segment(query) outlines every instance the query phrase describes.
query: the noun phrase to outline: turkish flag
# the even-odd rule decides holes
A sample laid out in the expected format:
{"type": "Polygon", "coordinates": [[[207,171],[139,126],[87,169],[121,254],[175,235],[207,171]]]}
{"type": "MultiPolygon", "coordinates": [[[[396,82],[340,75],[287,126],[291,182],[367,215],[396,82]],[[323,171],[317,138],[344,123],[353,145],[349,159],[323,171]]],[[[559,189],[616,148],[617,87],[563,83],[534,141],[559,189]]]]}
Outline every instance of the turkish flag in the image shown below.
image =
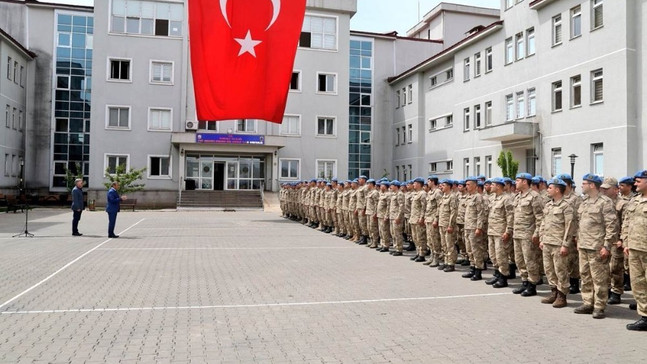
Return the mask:
{"type": "Polygon", "coordinates": [[[281,124],[286,104],[296,51],[304,18],[306,0],[189,0],[189,21],[191,61],[198,120],[259,119],[281,124]]]}

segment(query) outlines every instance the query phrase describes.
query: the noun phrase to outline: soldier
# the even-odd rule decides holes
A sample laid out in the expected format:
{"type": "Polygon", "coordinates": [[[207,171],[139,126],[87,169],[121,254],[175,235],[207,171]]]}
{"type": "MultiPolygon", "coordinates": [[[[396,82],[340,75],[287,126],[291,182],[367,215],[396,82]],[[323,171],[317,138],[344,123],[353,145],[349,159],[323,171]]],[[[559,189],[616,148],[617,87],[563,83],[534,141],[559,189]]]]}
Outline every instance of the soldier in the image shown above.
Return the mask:
{"type": "MultiPolygon", "coordinates": [[[[633,191],[635,180],[631,177],[627,176],[620,179],[619,184],[620,196],[619,198],[628,202],[634,197],[634,191],[633,191]]],[[[630,281],[628,258],[625,254],[624,263],[624,291],[632,291],[630,281]]],[[[626,247],[622,244],[623,238],[622,235],[617,243],[618,247],[626,247]]],[[[626,211],[626,207],[624,210],[626,211]]]]}
{"type": "MultiPolygon", "coordinates": [[[[442,190],[442,195],[439,202],[438,211],[438,227],[442,244],[445,252],[443,272],[453,272],[455,269],[455,265],[457,257],[456,240],[456,221],[458,206],[458,198],[456,194],[452,192],[453,181],[445,179],[440,181],[440,185],[442,190]]],[[[440,265],[438,269],[442,269],[440,265]]]]}
{"type": "Polygon", "coordinates": [[[458,199],[457,222],[457,244],[459,248],[460,255],[457,259],[457,263],[459,263],[463,266],[467,266],[470,265],[469,260],[469,255],[466,247],[464,233],[465,215],[466,201],[467,195],[465,187],[465,180],[460,180],[457,187],[458,199]]]}
{"type": "MultiPolygon", "coordinates": [[[[579,253],[577,243],[577,238],[574,234],[573,239],[576,248],[569,250],[569,278],[570,286],[569,293],[573,294],[580,293],[579,285],[580,281],[579,262],[579,253]]],[[[563,198],[572,204],[573,210],[577,212],[581,203],[583,199],[574,193],[574,183],[571,174],[561,174],[556,177],[562,180],[567,184],[566,191],[563,198]]],[[[577,213],[576,212],[574,224],[576,225],[575,231],[577,231],[577,226],[579,225],[577,213]]]]}
{"type": "Polygon", "coordinates": [[[637,312],[641,317],[639,320],[626,326],[627,330],[638,331],[647,331],[647,216],[647,170],[637,172],[634,177],[636,189],[639,195],[633,198],[626,208],[626,214],[622,228],[623,245],[625,246],[624,253],[628,256],[629,262],[630,275],[632,279],[632,284],[633,294],[637,304],[637,312]]]}
{"type": "Polygon", "coordinates": [[[545,270],[552,293],[540,301],[545,304],[551,304],[556,308],[562,308],[567,305],[566,296],[569,290],[568,259],[568,250],[573,249],[572,240],[573,221],[575,212],[570,204],[563,199],[563,195],[566,189],[566,182],[555,178],[549,181],[547,193],[551,198],[544,208],[543,219],[540,228],[540,246],[543,256],[545,270]]]}
{"type": "Polygon", "coordinates": [[[438,226],[438,203],[443,193],[438,188],[438,178],[435,176],[429,176],[427,180],[427,185],[429,189],[426,197],[425,218],[425,222],[427,242],[427,246],[431,253],[431,259],[423,264],[433,267],[437,267],[442,263],[444,266],[444,250],[441,244],[438,226]]]}
{"type": "Polygon", "coordinates": [[[482,276],[481,272],[485,267],[485,247],[479,239],[484,233],[484,225],[485,219],[483,197],[478,192],[478,178],[469,176],[466,180],[466,187],[468,195],[466,199],[464,235],[470,263],[470,271],[462,275],[463,278],[469,278],[473,281],[481,280],[482,276]]]}
{"type": "Polygon", "coordinates": [[[514,209],[511,197],[504,193],[505,182],[503,178],[493,178],[491,188],[493,194],[490,198],[488,214],[488,229],[487,231],[489,246],[493,248],[490,253],[491,259],[497,263],[498,269],[496,269],[492,278],[485,283],[496,288],[508,287],[507,279],[510,274],[510,268],[509,259],[512,233],[513,227],[513,213],[514,209]]]}
{"type": "Polygon", "coordinates": [[[350,201],[352,189],[352,185],[351,181],[347,180],[344,185],[344,191],[342,195],[343,198],[342,203],[342,208],[344,217],[344,221],[346,236],[345,234],[344,239],[349,240],[352,238],[353,233],[353,229],[351,221],[350,205],[350,201]]]}
{"type": "Polygon", "coordinates": [[[373,179],[369,179],[367,182],[366,207],[366,215],[368,227],[368,231],[371,242],[368,248],[377,248],[379,240],[379,228],[377,218],[376,216],[377,212],[377,206],[379,199],[379,192],[376,188],[376,181],[373,179]]]}
{"type": "Polygon", "coordinates": [[[411,213],[409,221],[411,225],[413,240],[416,247],[416,255],[410,259],[416,262],[422,262],[426,261],[425,257],[426,251],[425,247],[426,243],[425,235],[423,233],[423,229],[425,229],[424,222],[424,215],[426,199],[426,192],[422,189],[425,183],[423,178],[416,178],[414,181],[414,190],[411,205],[411,213]]]}
{"type": "MultiPolygon", "coordinates": [[[[396,180],[391,182],[391,194],[389,206],[389,213],[388,217],[390,222],[391,234],[395,246],[395,250],[394,254],[399,252],[398,256],[402,255],[403,245],[403,228],[404,208],[405,198],[404,194],[400,189],[400,182],[396,180]]],[[[389,246],[383,246],[380,252],[389,252],[389,246]]]]}
{"type": "Polygon", "coordinates": [[[411,203],[413,196],[413,180],[406,181],[405,204],[404,215],[405,219],[404,224],[404,232],[405,240],[408,242],[407,251],[412,251],[416,249],[414,243],[413,244],[411,225],[409,221],[410,217],[411,209],[411,203]]]}
{"type": "Polygon", "coordinates": [[[359,225],[359,217],[356,210],[357,204],[358,181],[359,180],[355,179],[351,181],[351,190],[349,194],[349,207],[350,215],[351,223],[350,221],[352,234],[351,241],[355,243],[359,244],[361,241],[360,237],[361,233],[359,225]]]}
{"type": "MultiPolygon", "coordinates": [[[[621,296],[624,292],[624,249],[621,243],[619,244],[620,239],[618,235],[614,244],[611,248],[610,269],[610,285],[609,298],[607,303],[612,305],[621,303],[621,296]]],[[[618,181],[612,177],[605,178],[600,188],[603,194],[610,198],[614,206],[618,222],[617,224],[620,228],[622,226],[623,216],[626,205],[629,201],[619,197],[618,188],[618,181]]],[[[618,234],[621,232],[618,229],[618,234]]]]}
{"type": "Polygon", "coordinates": [[[340,237],[344,236],[346,231],[344,222],[343,211],[343,203],[344,185],[344,181],[338,183],[337,190],[338,190],[336,202],[335,206],[336,218],[336,236],[340,237]]]}
{"type": "Polygon", "coordinates": [[[603,181],[598,175],[587,174],[583,177],[582,190],[587,197],[581,204],[577,212],[579,221],[577,242],[579,253],[579,262],[581,281],[582,305],[573,310],[577,314],[593,314],[593,318],[600,319],[605,317],[604,311],[607,305],[610,274],[609,269],[609,258],[612,246],[617,242],[617,217],[613,203],[609,198],[598,192],[603,181]]]}
{"type": "Polygon", "coordinates": [[[367,176],[361,175],[358,179],[357,197],[357,201],[355,213],[357,216],[358,226],[360,237],[359,245],[367,245],[368,233],[368,229],[366,215],[366,198],[367,188],[366,184],[367,176]]]}
{"type": "Polygon", "coordinates": [[[515,260],[520,272],[522,279],[522,285],[513,291],[514,294],[520,294],[525,297],[533,296],[537,294],[536,287],[541,278],[540,273],[540,267],[541,251],[539,248],[539,229],[543,215],[540,198],[538,193],[530,189],[530,185],[532,177],[529,173],[519,173],[516,177],[515,183],[518,193],[514,199],[514,220],[513,225],[514,237],[513,235],[515,260]]]}
{"type": "Polygon", "coordinates": [[[390,182],[386,180],[380,181],[380,191],[376,211],[376,216],[378,223],[380,239],[380,246],[390,246],[392,237],[388,215],[390,206],[391,194],[388,190],[390,186],[390,182]]]}

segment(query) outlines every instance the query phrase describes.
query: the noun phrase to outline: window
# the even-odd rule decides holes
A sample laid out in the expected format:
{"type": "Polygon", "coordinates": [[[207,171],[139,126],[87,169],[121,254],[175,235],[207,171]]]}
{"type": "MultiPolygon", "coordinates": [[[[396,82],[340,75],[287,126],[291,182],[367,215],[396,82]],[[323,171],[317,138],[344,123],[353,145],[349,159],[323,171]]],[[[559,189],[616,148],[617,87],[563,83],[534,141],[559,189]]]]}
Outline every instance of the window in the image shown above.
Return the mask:
{"type": "Polygon", "coordinates": [[[148,126],[148,130],[155,131],[171,131],[172,115],[172,109],[154,108],[149,108],[148,126]]]}
{"type": "Polygon", "coordinates": [[[6,105],[5,116],[6,127],[9,128],[10,126],[10,115],[11,107],[8,105],[6,105]]]}
{"type": "Polygon", "coordinates": [[[505,40],[505,63],[506,65],[512,63],[514,58],[514,51],[513,38],[511,37],[505,40]]]}
{"type": "Polygon", "coordinates": [[[334,136],[335,134],[335,119],[330,117],[318,117],[317,120],[317,135],[320,136],[334,136]]]}
{"type": "Polygon", "coordinates": [[[597,103],[603,101],[603,70],[599,69],[591,72],[591,103],[597,103]]]}
{"type": "Polygon", "coordinates": [[[116,80],[129,81],[131,80],[130,71],[130,65],[131,61],[124,59],[109,59],[109,73],[108,80],[116,80]]]}
{"type": "Polygon", "coordinates": [[[536,114],[536,90],[533,88],[527,90],[528,104],[528,115],[529,117],[537,115],[536,114]]]}
{"type": "Polygon", "coordinates": [[[281,179],[290,179],[294,180],[299,179],[300,171],[300,159],[279,159],[280,168],[280,175],[281,179]]]}
{"type": "Polygon", "coordinates": [[[490,47],[485,50],[486,57],[485,55],[485,71],[486,73],[492,71],[493,67],[493,57],[492,48],[490,47]]]}
{"type": "Polygon", "coordinates": [[[135,0],[113,0],[111,12],[111,32],[118,33],[163,36],[178,37],[182,37],[182,32],[184,9],[183,4],[135,0]]]}
{"type": "Polygon", "coordinates": [[[450,69],[446,71],[446,75],[447,81],[453,80],[454,75],[453,73],[453,69],[450,69]]]}
{"type": "Polygon", "coordinates": [[[552,25],[553,33],[552,45],[554,46],[558,45],[562,43],[562,20],[561,15],[556,15],[558,16],[553,17],[552,25]]]}
{"type": "Polygon", "coordinates": [[[12,110],[12,119],[11,126],[14,130],[17,129],[16,118],[17,120],[17,110],[18,109],[14,108],[12,110]]]}
{"type": "Polygon", "coordinates": [[[9,57],[7,59],[7,64],[6,75],[7,79],[11,80],[12,71],[12,67],[13,63],[12,64],[12,59],[13,58],[9,57]]]}
{"type": "Polygon", "coordinates": [[[104,172],[106,169],[109,174],[116,174],[117,170],[117,167],[123,167],[125,171],[129,170],[129,155],[105,155],[105,165],[104,172]]]}
{"type": "Polygon", "coordinates": [[[301,71],[293,71],[291,78],[290,85],[290,91],[301,91],[301,71]]]}
{"type": "Polygon", "coordinates": [[[470,58],[466,58],[464,61],[464,81],[469,81],[470,79],[470,58]]]}
{"type": "Polygon", "coordinates": [[[406,88],[402,88],[401,93],[402,91],[403,101],[402,105],[404,106],[408,103],[407,100],[407,95],[406,88]]]}
{"type": "Polygon", "coordinates": [[[489,101],[485,103],[485,112],[484,117],[485,121],[485,125],[488,126],[492,125],[492,103],[493,102],[489,101]]]}
{"type": "Polygon", "coordinates": [[[4,174],[5,176],[9,176],[10,175],[11,163],[10,155],[6,153],[5,155],[4,166],[4,174]]]}
{"type": "Polygon", "coordinates": [[[514,1],[516,0],[506,0],[506,10],[511,8],[514,4],[514,1]]]}
{"type": "Polygon", "coordinates": [[[570,10],[571,20],[571,25],[570,29],[571,33],[571,39],[581,36],[582,27],[581,16],[581,6],[577,6],[570,10]]]}
{"type": "Polygon", "coordinates": [[[510,94],[506,96],[506,121],[510,121],[514,120],[514,103],[513,96],[514,95],[510,94]]]}
{"type": "Polygon", "coordinates": [[[396,93],[396,108],[399,108],[401,105],[401,95],[399,90],[397,90],[396,93]]]}
{"type": "Polygon", "coordinates": [[[479,52],[474,55],[474,77],[479,77],[481,73],[481,53],[479,52]]]}
{"type": "Polygon", "coordinates": [[[408,102],[410,105],[413,101],[413,89],[411,84],[409,85],[408,86],[408,90],[407,88],[408,94],[408,102]]]}
{"type": "Polygon", "coordinates": [[[403,126],[401,129],[402,131],[402,143],[400,144],[406,144],[407,142],[407,138],[406,127],[403,126]]]}
{"type": "Polygon", "coordinates": [[[465,108],[464,111],[464,131],[469,131],[470,127],[470,110],[469,108],[465,108]]]}
{"type": "Polygon", "coordinates": [[[523,33],[519,33],[515,35],[516,51],[516,60],[520,60],[524,58],[525,56],[525,49],[526,51],[524,34],[523,33]]]}
{"type": "Polygon", "coordinates": [[[437,167],[438,163],[434,162],[432,163],[430,163],[430,173],[434,173],[437,172],[437,167]]]}
{"type": "Polygon", "coordinates": [[[395,146],[398,146],[400,143],[400,128],[396,128],[395,133],[395,146]]]}
{"type": "Polygon", "coordinates": [[[318,49],[337,50],[337,18],[306,15],[303,24],[299,42],[299,47],[318,49]]]}
{"type": "Polygon", "coordinates": [[[157,83],[172,84],[173,82],[173,63],[171,62],[155,61],[151,61],[151,77],[150,81],[153,83],[157,83]]]}
{"type": "Polygon", "coordinates": [[[280,135],[287,135],[296,136],[300,135],[300,128],[301,120],[300,116],[296,115],[284,115],[282,123],[280,127],[280,135]]]}
{"type": "Polygon", "coordinates": [[[148,175],[149,178],[154,177],[171,178],[171,173],[170,156],[149,156],[149,160],[148,175]]]}
{"type": "Polygon", "coordinates": [[[317,168],[317,178],[332,179],[336,174],[336,161],[332,160],[316,160],[317,168]]]}
{"type": "Polygon", "coordinates": [[[481,162],[480,164],[481,158],[479,157],[474,157],[475,173],[477,175],[481,175],[481,162]]]}
{"type": "Polygon", "coordinates": [[[524,92],[517,92],[516,97],[517,106],[516,113],[516,117],[519,119],[524,118],[525,116],[526,107],[525,102],[524,92]]]}
{"type": "Polygon", "coordinates": [[[592,30],[595,29],[599,28],[603,26],[603,0],[592,0],[592,5],[591,12],[592,10],[591,19],[592,30]]]}
{"type": "Polygon", "coordinates": [[[493,176],[493,169],[492,156],[486,156],[485,159],[485,169],[486,177],[488,178],[492,178],[493,176]]]}
{"type": "Polygon", "coordinates": [[[593,173],[603,177],[604,173],[604,160],[603,147],[603,143],[591,144],[592,156],[591,160],[592,162],[592,169],[593,173]]]}
{"type": "Polygon", "coordinates": [[[453,115],[448,115],[446,118],[445,122],[445,126],[448,127],[453,125],[453,115]]]}
{"type": "Polygon", "coordinates": [[[19,82],[18,73],[19,75],[19,64],[16,60],[14,63],[13,75],[13,79],[14,83],[18,84],[19,82]]]}
{"type": "Polygon", "coordinates": [[[577,107],[581,106],[581,75],[579,75],[571,77],[571,108],[577,107]]]}
{"type": "Polygon", "coordinates": [[[438,119],[434,119],[430,120],[430,131],[437,129],[437,123],[438,119]]]}
{"type": "Polygon", "coordinates": [[[437,85],[437,76],[432,76],[434,77],[430,77],[431,88],[432,87],[433,87],[437,85]]]}
{"type": "Polygon", "coordinates": [[[130,107],[126,106],[107,106],[108,113],[107,122],[107,128],[119,128],[126,129],[130,128],[130,107]]]}
{"type": "Polygon", "coordinates": [[[561,81],[557,81],[552,84],[552,111],[554,112],[563,110],[562,109],[562,83],[561,81]]]}
{"type": "Polygon", "coordinates": [[[241,119],[236,122],[236,132],[243,133],[252,133],[256,132],[256,120],[254,119],[241,119]]]}
{"type": "Polygon", "coordinates": [[[554,148],[551,152],[551,172],[553,177],[556,176],[562,172],[562,159],[561,148],[554,148]]]}
{"type": "Polygon", "coordinates": [[[470,176],[470,159],[468,158],[464,158],[463,162],[464,166],[464,178],[466,178],[470,176]]]}
{"type": "Polygon", "coordinates": [[[446,164],[446,171],[449,172],[453,171],[453,161],[447,161],[446,164]]]}
{"type": "Polygon", "coordinates": [[[219,130],[217,121],[209,120],[203,121],[205,120],[201,120],[199,121],[198,122],[198,129],[201,130],[208,130],[217,131],[219,130]]]}
{"type": "Polygon", "coordinates": [[[481,122],[481,106],[479,105],[475,105],[474,107],[475,125],[475,129],[479,129],[482,127],[481,122]]]}
{"type": "Polygon", "coordinates": [[[536,51],[535,38],[535,33],[534,28],[529,28],[526,32],[527,53],[527,57],[528,56],[534,55],[536,51]]]}
{"type": "Polygon", "coordinates": [[[317,89],[319,93],[328,93],[335,94],[337,91],[337,87],[336,74],[318,73],[318,87],[317,89]]]}
{"type": "Polygon", "coordinates": [[[25,78],[24,71],[24,66],[20,66],[20,70],[19,83],[21,87],[24,87],[24,76],[25,78]]]}
{"type": "Polygon", "coordinates": [[[18,123],[18,128],[21,132],[23,129],[23,111],[21,110],[19,110],[18,123]]]}
{"type": "Polygon", "coordinates": [[[413,131],[412,124],[408,124],[407,128],[408,138],[408,142],[410,145],[413,141],[413,131]]]}

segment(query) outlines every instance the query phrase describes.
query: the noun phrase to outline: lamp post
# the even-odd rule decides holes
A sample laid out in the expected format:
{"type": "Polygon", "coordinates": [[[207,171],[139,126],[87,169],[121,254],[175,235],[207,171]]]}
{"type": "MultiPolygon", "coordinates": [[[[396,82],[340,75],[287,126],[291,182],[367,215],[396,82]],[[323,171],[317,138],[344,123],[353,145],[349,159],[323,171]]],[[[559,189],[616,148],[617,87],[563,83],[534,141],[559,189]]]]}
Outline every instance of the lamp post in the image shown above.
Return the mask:
{"type": "Polygon", "coordinates": [[[21,156],[20,158],[19,156],[20,170],[19,189],[21,197],[23,195],[25,186],[24,183],[24,158],[21,156]]]}
{"type": "Polygon", "coordinates": [[[578,156],[574,154],[570,154],[572,155],[569,155],[571,167],[571,179],[572,177],[574,181],[575,179],[574,175],[574,171],[575,161],[577,157],[578,159],[578,156]]]}

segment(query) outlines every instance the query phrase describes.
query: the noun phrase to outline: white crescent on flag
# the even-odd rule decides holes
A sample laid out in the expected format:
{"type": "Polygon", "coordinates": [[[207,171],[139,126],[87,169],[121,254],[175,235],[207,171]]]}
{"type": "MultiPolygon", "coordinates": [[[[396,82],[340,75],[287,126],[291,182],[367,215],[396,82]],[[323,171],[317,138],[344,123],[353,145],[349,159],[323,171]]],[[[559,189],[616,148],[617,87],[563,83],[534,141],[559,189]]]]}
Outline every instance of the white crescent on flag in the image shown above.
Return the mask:
{"type": "MultiPolygon", "coordinates": [[[[266,31],[270,29],[277,19],[280,13],[281,7],[281,0],[271,0],[273,7],[273,13],[272,18],[269,24],[265,30],[266,31]]],[[[230,28],[232,27],[228,18],[227,9],[227,5],[229,0],[220,0],[220,6],[223,17],[230,28]]]]}

